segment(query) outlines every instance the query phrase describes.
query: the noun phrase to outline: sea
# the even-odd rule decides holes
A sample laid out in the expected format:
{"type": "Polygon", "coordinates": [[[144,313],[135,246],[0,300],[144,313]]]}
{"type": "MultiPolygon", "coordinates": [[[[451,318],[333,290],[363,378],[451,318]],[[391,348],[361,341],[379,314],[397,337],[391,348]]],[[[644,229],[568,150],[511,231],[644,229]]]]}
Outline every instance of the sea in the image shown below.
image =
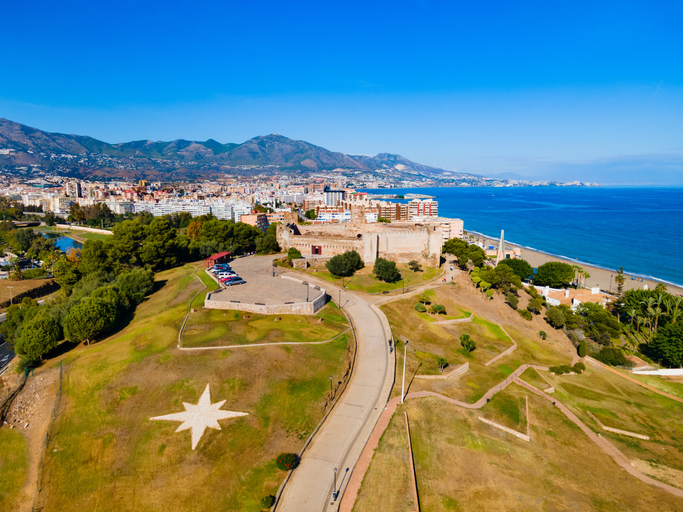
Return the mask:
{"type": "Polygon", "coordinates": [[[466,187],[433,188],[363,190],[370,193],[401,194],[413,193],[434,196],[439,202],[439,216],[463,219],[465,230],[498,239],[503,229],[506,241],[545,253],[616,271],[621,267],[629,274],[646,278],[653,278],[683,287],[683,188],[559,187],[466,187]]]}

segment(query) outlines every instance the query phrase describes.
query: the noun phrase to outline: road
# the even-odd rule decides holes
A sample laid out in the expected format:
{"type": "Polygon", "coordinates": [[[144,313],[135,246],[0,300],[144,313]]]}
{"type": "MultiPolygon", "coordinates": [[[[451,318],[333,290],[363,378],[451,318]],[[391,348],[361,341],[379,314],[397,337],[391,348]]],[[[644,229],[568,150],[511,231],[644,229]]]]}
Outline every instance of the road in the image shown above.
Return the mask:
{"type": "MultiPolygon", "coordinates": [[[[354,371],[347,388],[303,455],[300,465],[292,474],[284,489],[275,509],[279,512],[316,512],[337,510],[344,490],[363,449],[385,407],[393,384],[395,359],[389,349],[390,329],[385,316],[375,307],[354,293],[342,291],[328,283],[307,277],[308,281],[325,288],[333,299],[340,302],[356,327],[358,345],[354,371]],[[338,468],[336,489],[339,493],[339,498],[335,500],[333,496],[335,481],[334,468],[338,468]]],[[[301,279],[295,273],[291,276],[301,279]]]]}

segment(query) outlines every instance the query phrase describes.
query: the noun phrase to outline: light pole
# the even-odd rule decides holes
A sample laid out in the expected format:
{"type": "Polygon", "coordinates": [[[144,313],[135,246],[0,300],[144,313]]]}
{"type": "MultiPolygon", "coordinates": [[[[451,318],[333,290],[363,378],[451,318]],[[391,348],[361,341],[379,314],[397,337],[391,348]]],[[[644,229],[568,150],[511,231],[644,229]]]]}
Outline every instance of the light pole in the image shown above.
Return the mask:
{"type": "Polygon", "coordinates": [[[330,398],[332,402],[333,392],[333,376],[330,376],[330,398]]]}
{"type": "Polygon", "coordinates": [[[339,298],[338,300],[339,308],[342,309],[341,298],[341,289],[338,290],[339,294],[339,298]]]}
{"type": "Polygon", "coordinates": [[[402,292],[404,295],[405,291],[405,282],[403,276],[402,278],[402,284],[403,290],[402,292]]]}
{"type": "Polygon", "coordinates": [[[333,494],[333,500],[336,501],[338,495],[336,482],[337,480],[337,469],[335,466],[334,471],[334,484],[333,489],[334,487],[333,494]]]}
{"type": "Polygon", "coordinates": [[[614,274],[611,274],[610,277],[610,284],[609,291],[611,295],[612,292],[612,288],[611,290],[612,283],[612,279],[614,276],[614,274]]]}
{"type": "Polygon", "coordinates": [[[304,281],[303,284],[306,285],[307,294],[306,301],[307,303],[309,300],[309,283],[304,281]]]}
{"type": "Polygon", "coordinates": [[[10,300],[11,304],[13,303],[12,294],[12,288],[14,287],[10,286],[7,288],[9,288],[10,296],[10,300]]]}
{"type": "Polygon", "coordinates": [[[404,396],[405,378],[406,362],[407,350],[408,340],[406,339],[404,347],[404,356],[403,369],[402,388],[401,399],[401,403],[404,403],[404,396]]]}

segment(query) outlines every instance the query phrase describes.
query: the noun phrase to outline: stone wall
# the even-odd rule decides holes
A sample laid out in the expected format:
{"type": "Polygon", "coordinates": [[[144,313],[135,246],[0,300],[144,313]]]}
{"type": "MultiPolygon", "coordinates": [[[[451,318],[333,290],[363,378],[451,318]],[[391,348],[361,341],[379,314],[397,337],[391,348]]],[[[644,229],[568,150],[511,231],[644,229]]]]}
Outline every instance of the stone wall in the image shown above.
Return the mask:
{"type": "Polygon", "coordinates": [[[208,309],[236,310],[266,315],[285,314],[293,314],[314,315],[326,304],[328,297],[325,290],[321,288],[321,294],[309,302],[274,304],[269,305],[234,301],[213,300],[212,297],[216,292],[209,293],[206,297],[204,307],[208,309]]]}
{"type": "Polygon", "coordinates": [[[62,229],[78,231],[82,231],[101,234],[108,235],[113,235],[113,232],[109,230],[79,226],[64,224],[55,224],[56,228],[62,229]]]}

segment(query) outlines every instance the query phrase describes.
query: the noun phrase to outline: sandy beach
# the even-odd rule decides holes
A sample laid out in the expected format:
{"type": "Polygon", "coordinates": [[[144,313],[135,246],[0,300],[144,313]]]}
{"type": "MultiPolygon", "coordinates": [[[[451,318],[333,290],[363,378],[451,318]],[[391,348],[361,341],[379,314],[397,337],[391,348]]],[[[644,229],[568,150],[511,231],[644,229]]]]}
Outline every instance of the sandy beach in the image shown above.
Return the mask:
{"type": "MultiPolygon", "coordinates": [[[[506,247],[520,247],[523,259],[529,262],[530,265],[535,268],[549,261],[559,261],[571,264],[578,264],[591,275],[584,284],[591,287],[597,286],[602,290],[608,292],[616,293],[617,286],[613,279],[616,274],[616,270],[609,270],[586,264],[569,259],[557,257],[519,246],[511,242],[505,242],[506,247]]],[[[624,285],[624,290],[638,289],[642,289],[646,286],[651,290],[655,288],[660,281],[642,278],[630,275],[625,270],[624,274],[626,278],[624,285]]],[[[664,283],[667,287],[669,293],[676,295],[683,295],[683,288],[675,285],[664,283]]],[[[490,243],[495,243],[497,248],[498,241],[490,238],[477,235],[473,233],[469,233],[472,237],[482,239],[490,243]]]]}

